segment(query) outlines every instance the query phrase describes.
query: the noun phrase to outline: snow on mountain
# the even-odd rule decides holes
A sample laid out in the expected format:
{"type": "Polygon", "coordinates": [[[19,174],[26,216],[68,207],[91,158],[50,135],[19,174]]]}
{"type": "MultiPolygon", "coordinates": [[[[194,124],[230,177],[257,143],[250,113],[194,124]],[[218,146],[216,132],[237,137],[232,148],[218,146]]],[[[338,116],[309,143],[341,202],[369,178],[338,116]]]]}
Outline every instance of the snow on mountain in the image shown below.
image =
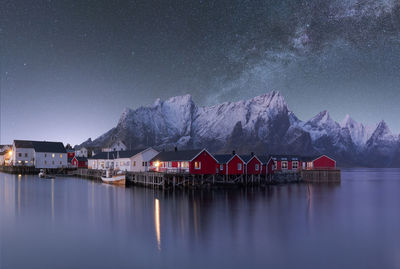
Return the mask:
{"type": "Polygon", "coordinates": [[[121,139],[131,148],[150,146],[166,149],[176,146],[180,148],[200,148],[205,147],[214,152],[228,152],[234,149],[240,152],[244,152],[300,154],[304,155],[322,153],[331,155],[344,163],[370,165],[377,161],[363,156],[377,152],[381,158],[393,158],[395,149],[400,148],[400,139],[391,133],[386,123],[382,121],[373,129],[355,121],[348,114],[341,124],[333,120],[327,111],[322,111],[310,120],[304,122],[298,119],[294,113],[290,111],[282,95],[278,91],[273,91],[247,100],[235,102],[228,102],[208,107],[197,107],[190,95],[172,97],[165,101],[158,99],[152,105],[140,107],[134,110],[128,108],[122,113],[117,126],[93,141],[89,140],[83,143],[85,146],[100,147],[116,139],[121,139]]]}
{"type": "Polygon", "coordinates": [[[352,139],[355,145],[359,147],[363,147],[371,136],[373,132],[376,127],[369,127],[357,122],[347,114],[343,121],[341,125],[343,129],[344,128],[347,128],[349,131],[352,139]]]}

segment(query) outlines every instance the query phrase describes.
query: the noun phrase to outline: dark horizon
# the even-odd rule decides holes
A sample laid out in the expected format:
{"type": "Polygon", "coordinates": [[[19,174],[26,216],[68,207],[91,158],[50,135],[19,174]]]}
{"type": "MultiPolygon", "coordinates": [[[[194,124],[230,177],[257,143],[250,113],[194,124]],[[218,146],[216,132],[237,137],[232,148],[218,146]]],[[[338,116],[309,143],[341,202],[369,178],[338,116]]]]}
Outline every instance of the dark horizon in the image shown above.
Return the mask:
{"type": "Polygon", "coordinates": [[[400,97],[400,4],[393,1],[362,2],[355,0],[343,1],[333,0],[327,1],[315,0],[307,2],[289,1],[204,1],[180,3],[172,1],[149,1],[142,3],[135,1],[121,1],[114,3],[107,1],[86,1],[77,3],[66,1],[22,1],[0,0],[2,8],[0,14],[1,144],[10,143],[14,139],[55,140],[74,145],[97,137],[115,126],[123,110],[151,104],[158,98],[167,99],[175,95],[191,94],[196,104],[205,106],[227,101],[246,99],[274,90],[281,92],[291,109],[303,121],[327,109],[334,120],[341,122],[347,113],[362,124],[373,125],[384,119],[394,133],[400,133],[400,124],[398,120],[400,97]]]}

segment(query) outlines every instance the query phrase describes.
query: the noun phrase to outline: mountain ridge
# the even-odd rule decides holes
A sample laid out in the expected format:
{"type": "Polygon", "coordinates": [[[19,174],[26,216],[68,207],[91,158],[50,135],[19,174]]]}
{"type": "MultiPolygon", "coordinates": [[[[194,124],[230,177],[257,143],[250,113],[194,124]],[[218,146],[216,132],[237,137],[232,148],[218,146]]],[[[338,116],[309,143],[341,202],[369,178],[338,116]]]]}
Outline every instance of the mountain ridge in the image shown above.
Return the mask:
{"type": "Polygon", "coordinates": [[[396,167],[400,163],[399,156],[395,153],[400,151],[400,136],[392,134],[387,124],[382,121],[372,128],[356,121],[347,114],[342,123],[335,122],[326,110],[320,112],[308,121],[301,121],[289,108],[283,96],[277,90],[246,100],[218,104],[211,106],[197,106],[193,101],[191,95],[175,96],[166,100],[156,99],[153,104],[135,109],[125,108],[116,126],[93,141],[90,139],[81,144],[82,146],[101,147],[115,140],[120,139],[126,142],[129,148],[136,148],[150,146],[160,149],[170,149],[176,146],[183,149],[200,148],[207,148],[213,152],[228,152],[235,150],[240,153],[256,152],[254,153],[295,154],[307,155],[316,154],[327,154],[337,159],[340,166],[396,167]]]}

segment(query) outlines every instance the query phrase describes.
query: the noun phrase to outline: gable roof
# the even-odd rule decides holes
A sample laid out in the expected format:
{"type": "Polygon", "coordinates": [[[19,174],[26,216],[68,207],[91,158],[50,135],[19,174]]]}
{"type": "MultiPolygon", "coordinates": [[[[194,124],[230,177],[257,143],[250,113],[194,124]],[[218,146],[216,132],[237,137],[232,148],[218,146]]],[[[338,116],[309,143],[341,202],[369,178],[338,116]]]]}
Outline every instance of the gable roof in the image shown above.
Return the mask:
{"type": "Polygon", "coordinates": [[[147,149],[136,149],[138,150],[120,151],[115,151],[105,152],[101,152],[93,156],[88,158],[89,159],[108,159],[112,160],[120,158],[130,158],[146,150],[147,149]]]}
{"type": "Polygon", "coordinates": [[[154,160],[161,161],[190,161],[194,159],[199,153],[203,151],[202,149],[196,149],[192,150],[174,151],[169,151],[161,152],[152,159],[151,161],[156,161],[154,160]]]}
{"type": "Polygon", "coordinates": [[[14,140],[15,147],[18,148],[33,148],[36,152],[40,152],[61,153],[65,153],[67,152],[63,144],[64,143],[58,142],[40,141],[22,140],[14,140]]]}
{"type": "Polygon", "coordinates": [[[236,154],[232,155],[233,154],[217,154],[219,155],[214,155],[215,160],[216,159],[219,164],[225,164],[229,162],[236,156],[242,161],[245,163],[247,163],[241,158],[242,157],[236,154]]]}
{"type": "Polygon", "coordinates": [[[14,140],[15,147],[18,148],[33,148],[33,144],[32,142],[34,141],[26,140],[14,140]]]}
{"type": "Polygon", "coordinates": [[[335,162],[337,162],[334,159],[328,156],[323,154],[323,155],[307,156],[305,156],[301,157],[301,160],[305,162],[311,162],[316,160],[320,158],[325,156],[327,158],[335,162]]]}
{"type": "Polygon", "coordinates": [[[33,147],[36,153],[37,152],[41,152],[60,153],[67,153],[67,152],[62,142],[48,142],[32,141],[33,147]]]}

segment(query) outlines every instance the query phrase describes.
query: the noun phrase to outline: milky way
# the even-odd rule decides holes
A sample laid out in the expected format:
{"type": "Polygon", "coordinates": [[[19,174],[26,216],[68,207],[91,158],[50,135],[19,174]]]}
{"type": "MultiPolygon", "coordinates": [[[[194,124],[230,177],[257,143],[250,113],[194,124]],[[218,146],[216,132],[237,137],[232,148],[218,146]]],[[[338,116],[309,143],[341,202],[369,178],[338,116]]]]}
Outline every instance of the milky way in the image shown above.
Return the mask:
{"type": "Polygon", "coordinates": [[[370,124],[385,119],[394,131],[400,132],[400,124],[396,117],[400,112],[400,5],[396,0],[361,1],[357,0],[268,1],[148,1],[31,1],[0,0],[0,17],[2,100],[1,104],[2,118],[1,142],[10,142],[11,138],[56,139],[77,144],[89,137],[95,137],[114,125],[124,107],[135,107],[148,104],[158,97],[164,98],[189,92],[197,103],[206,105],[252,97],[275,89],[282,92],[291,107],[303,120],[327,108],[338,122],[348,113],[358,120],[370,124]],[[39,122],[43,127],[26,134],[26,129],[39,122]]]}

